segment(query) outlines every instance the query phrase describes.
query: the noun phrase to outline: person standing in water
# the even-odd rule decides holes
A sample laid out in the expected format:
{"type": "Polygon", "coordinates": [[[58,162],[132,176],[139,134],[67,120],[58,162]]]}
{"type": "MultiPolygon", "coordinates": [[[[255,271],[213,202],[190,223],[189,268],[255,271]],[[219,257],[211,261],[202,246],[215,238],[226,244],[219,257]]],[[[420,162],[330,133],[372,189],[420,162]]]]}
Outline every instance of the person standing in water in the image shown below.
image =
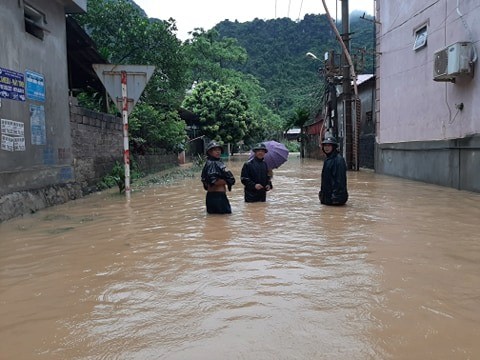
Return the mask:
{"type": "Polygon", "coordinates": [[[347,170],[345,161],[338,151],[338,143],[334,137],[326,137],[321,143],[322,150],[327,156],[324,162],[321,177],[321,188],[319,193],[319,197],[321,204],[328,205],[342,205],[346,203],[348,199],[347,182],[347,178],[346,174],[347,170]]]}
{"type": "Polygon", "coordinates": [[[217,141],[211,141],[207,146],[206,152],[207,154],[207,159],[201,174],[201,179],[204,188],[207,192],[206,197],[206,209],[208,214],[231,214],[231,207],[226,194],[226,188],[230,191],[235,183],[235,179],[232,173],[227,168],[225,164],[221,160],[221,156],[223,148],[217,141]]]}
{"type": "Polygon", "coordinates": [[[245,202],[266,202],[266,193],[272,189],[273,187],[271,180],[271,172],[268,171],[267,165],[264,161],[264,157],[268,150],[264,144],[260,143],[253,148],[252,150],[255,154],[253,158],[243,164],[241,175],[241,181],[244,186],[244,196],[245,202]]]}

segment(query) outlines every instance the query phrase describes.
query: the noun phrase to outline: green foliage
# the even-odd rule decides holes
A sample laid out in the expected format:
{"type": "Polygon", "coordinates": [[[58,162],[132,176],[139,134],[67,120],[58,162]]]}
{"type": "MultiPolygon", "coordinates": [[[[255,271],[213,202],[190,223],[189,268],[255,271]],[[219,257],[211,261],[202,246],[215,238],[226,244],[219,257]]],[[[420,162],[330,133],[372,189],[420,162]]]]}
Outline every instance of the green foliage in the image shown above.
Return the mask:
{"type": "MultiPolygon", "coordinates": [[[[176,25],[173,19],[166,21],[151,19],[131,0],[88,0],[88,13],[75,15],[75,19],[83,26],[95,42],[99,51],[109,63],[124,64],[155,65],[155,70],[129,119],[129,128],[132,151],[141,153],[152,152],[159,148],[174,152],[185,142],[185,123],[179,117],[176,110],[183,99],[187,80],[187,64],[180,41],[175,36],[176,25]]],[[[107,107],[103,103],[103,94],[93,93],[88,90],[77,96],[81,105],[94,110],[103,111],[107,107]]],[[[110,106],[111,112],[118,113],[116,106],[110,106]]]]}
{"type": "MultiPolygon", "coordinates": [[[[185,50],[191,66],[191,71],[190,75],[191,81],[202,82],[213,81],[228,88],[233,88],[236,93],[241,94],[239,101],[245,103],[244,107],[247,111],[245,120],[247,127],[243,130],[243,115],[237,118],[240,122],[240,132],[236,123],[233,127],[225,126],[233,133],[220,135],[225,142],[243,140],[250,142],[258,141],[280,132],[283,127],[283,120],[271,110],[262,100],[265,94],[265,90],[254,76],[234,69],[244,64],[247,59],[245,49],[239,45],[235,39],[225,37],[220,38],[217,31],[211,30],[206,32],[202,29],[197,29],[193,34],[193,39],[188,41],[185,45],[185,50]]],[[[216,135],[215,120],[211,125],[209,121],[203,129],[209,137],[216,135]]],[[[184,105],[188,107],[198,100],[186,99],[184,105]]],[[[215,104],[211,104],[210,109],[214,110],[215,104]]],[[[216,118],[216,114],[212,112],[211,117],[216,118]]]]}
{"type": "Polygon", "coordinates": [[[228,80],[228,84],[238,87],[246,96],[248,102],[250,117],[251,120],[246,133],[243,139],[245,143],[255,143],[267,138],[276,138],[280,132],[281,133],[284,126],[284,122],[282,118],[276,114],[264,103],[262,103],[262,98],[265,93],[265,89],[260,86],[258,79],[248,74],[244,74],[240,72],[232,71],[229,79],[228,80]]]}
{"type": "MultiPolygon", "coordinates": [[[[264,21],[259,19],[249,22],[242,23],[225,20],[216,25],[214,29],[218,31],[221,37],[233,38],[237,39],[238,44],[246,49],[248,56],[247,63],[235,65],[235,69],[252,75],[258,79],[261,87],[266,90],[260,97],[260,102],[267,105],[274,113],[279,115],[286,120],[295,115],[295,108],[307,108],[310,112],[310,116],[314,116],[321,107],[319,100],[323,91],[323,79],[319,75],[318,69],[323,67],[323,61],[316,61],[306,58],[305,54],[310,51],[322,59],[324,53],[331,50],[335,51],[338,57],[341,52],[341,48],[331,28],[325,15],[305,15],[304,19],[298,22],[285,18],[264,21]]],[[[353,54],[360,48],[364,49],[365,61],[364,72],[373,73],[373,65],[374,28],[372,22],[360,19],[358,14],[351,19],[351,26],[352,37],[350,43],[353,54]]],[[[340,23],[337,28],[341,29],[340,23]]]]}
{"type": "Polygon", "coordinates": [[[297,108],[294,113],[289,119],[284,130],[287,130],[295,127],[296,128],[302,128],[310,118],[310,111],[304,108],[297,108]]]}
{"type": "Polygon", "coordinates": [[[139,154],[152,153],[157,149],[165,149],[168,151],[179,151],[183,146],[186,140],[185,126],[185,122],[181,120],[177,111],[159,111],[154,107],[145,103],[138,103],[129,117],[129,125],[130,139],[132,151],[139,154]]]}
{"type": "Polygon", "coordinates": [[[102,112],[105,106],[104,101],[104,95],[92,89],[88,89],[76,95],[79,106],[98,112],[102,112]]]}
{"type": "Polygon", "coordinates": [[[174,108],[182,101],[187,81],[186,75],[187,67],[181,46],[181,42],[174,34],[176,27],[174,20],[164,21],[156,19],[149,19],[145,14],[134,2],[127,0],[88,0],[88,13],[75,15],[75,19],[83,26],[95,42],[99,51],[108,62],[115,64],[126,64],[155,65],[155,71],[140,99],[156,107],[174,108]]]}
{"type": "Polygon", "coordinates": [[[252,124],[251,114],[248,110],[247,96],[236,86],[225,85],[212,81],[207,81],[198,84],[191,94],[186,97],[184,101],[184,107],[198,115],[203,134],[212,139],[220,142],[229,143],[235,143],[241,140],[245,137],[248,127],[252,124]]]}
{"type": "Polygon", "coordinates": [[[189,79],[191,83],[211,80],[224,83],[230,78],[232,67],[246,62],[247,58],[246,52],[244,48],[238,45],[236,39],[224,37],[220,38],[218,32],[214,30],[205,31],[202,29],[196,29],[193,33],[193,38],[184,44],[184,53],[189,64],[189,79]]]}
{"type": "Polygon", "coordinates": [[[154,174],[149,175],[139,181],[135,183],[135,188],[146,186],[157,185],[165,185],[177,183],[179,179],[192,178],[198,177],[202,167],[195,166],[185,167],[173,167],[159,172],[154,174]]]}
{"type": "MultiPolygon", "coordinates": [[[[114,166],[109,174],[103,177],[101,181],[97,184],[97,188],[101,190],[114,187],[114,186],[118,186],[120,194],[125,191],[125,166],[116,161],[114,166]]],[[[139,178],[143,175],[136,169],[136,167],[132,161],[131,164],[130,181],[132,184],[134,180],[139,178]]]]}
{"type": "Polygon", "coordinates": [[[204,164],[205,164],[206,160],[205,156],[201,154],[197,154],[193,159],[192,163],[194,168],[199,168],[199,169],[203,168],[204,164]]]}
{"type": "MultiPolygon", "coordinates": [[[[168,20],[150,19],[132,0],[88,0],[88,13],[74,16],[96,43],[101,54],[111,63],[154,65],[155,71],[129,119],[132,152],[151,153],[158,148],[164,148],[170,151],[178,151],[185,144],[185,125],[176,112],[181,103],[200,117],[203,134],[214,139],[232,143],[242,140],[246,143],[254,143],[266,139],[280,139],[284,130],[302,123],[307,111],[311,118],[322,108],[323,81],[317,69],[324,63],[305,58],[306,52],[312,52],[321,57],[327,50],[335,50],[338,55],[341,49],[324,15],[306,15],[302,21],[295,22],[287,18],[263,21],[258,19],[244,23],[224,21],[211,30],[195,29],[192,39],[183,43],[175,37],[176,26],[174,18],[168,20]],[[199,84],[185,99],[185,89],[195,81],[199,84]]],[[[373,58],[374,34],[372,22],[361,20],[351,19],[352,38],[351,42],[352,54],[359,48],[366,49],[365,69],[370,73],[373,69],[373,58]]],[[[103,94],[86,91],[77,96],[81,105],[100,112],[106,109],[103,94]]],[[[111,111],[116,111],[115,106],[110,106],[111,111]]]]}
{"type": "Polygon", "coordinates": [[[284,144],[290,152],[300,152],[300,142],[296,141],[286,141],[284,144]]]}

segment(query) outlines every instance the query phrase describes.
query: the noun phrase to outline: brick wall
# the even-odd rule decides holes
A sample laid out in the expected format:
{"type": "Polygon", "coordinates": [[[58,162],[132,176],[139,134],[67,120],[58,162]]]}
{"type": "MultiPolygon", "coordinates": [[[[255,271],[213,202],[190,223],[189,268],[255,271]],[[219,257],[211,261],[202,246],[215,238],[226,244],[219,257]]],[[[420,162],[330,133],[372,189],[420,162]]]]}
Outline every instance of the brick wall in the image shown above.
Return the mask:
{"type": "Polygon", "coordinates": [[[100,179],[111,171],[116,161],[123,162],[123,142],[122,119],[112,115],[99,113],[71,104],[70,109],[71,134],[72,138],[72,148],[75,176],[75,181],[83,187],[87,188],[96,184],[100,179]]]}
{"type": "MultiPolygon", "coordinates": [[[[123,163],[123,130],[122,119],[108,114],[99,113],[82,108],[75,104],[75,99],[71,98],[70,114],[73,166],[75,174],[75,181],[64,184],[53,183],[39,188],[8,193],[0,196],[0,222],[25,214],[33,213],[41,209],[70,201],[96,190],[96,185],[102,177],[110,173],[116,161],[123,163]]],[[[177,154],[170,154],[161,151],[154,155],[139,156],[135,161],[140,171],[145,174],[169,168],[178,165],[177,154]]]]}
{"type": "MultiPolygon", "coordinates": [[[[70,108],[71,133],[72,137],[72,149],[76,182],[81,184],[82,188],[94,187],[104,176],[110,173],[116,161],[123,163],[123,127],[121,118],[111,115],[102,113],[98,113],[72,104],[70,108]]],[[[132,163],[134,162],[139,171],[146,174],[178,165],[178,159],[177,154],[168,154],[160,149],[157,154],[132,157],[132,163]]]]}

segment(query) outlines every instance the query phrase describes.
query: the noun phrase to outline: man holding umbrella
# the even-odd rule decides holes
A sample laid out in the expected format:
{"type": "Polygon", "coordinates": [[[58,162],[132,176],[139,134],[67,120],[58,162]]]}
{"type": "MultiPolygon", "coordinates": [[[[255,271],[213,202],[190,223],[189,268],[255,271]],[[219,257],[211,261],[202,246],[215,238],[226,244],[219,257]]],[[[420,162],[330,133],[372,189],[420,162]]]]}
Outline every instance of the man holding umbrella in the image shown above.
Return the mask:
{"type": "Polygon", "coordinates": [[[266,192],[270,191],[273,187],[267,165],[264,161],[264,157],[268,150],[264,143],[259,143],[251,150],[255,153],[253,158],[244,163],[241,173],[241,181],[244,186],[244,196],[245,202],[266,202],[266,192]]]}

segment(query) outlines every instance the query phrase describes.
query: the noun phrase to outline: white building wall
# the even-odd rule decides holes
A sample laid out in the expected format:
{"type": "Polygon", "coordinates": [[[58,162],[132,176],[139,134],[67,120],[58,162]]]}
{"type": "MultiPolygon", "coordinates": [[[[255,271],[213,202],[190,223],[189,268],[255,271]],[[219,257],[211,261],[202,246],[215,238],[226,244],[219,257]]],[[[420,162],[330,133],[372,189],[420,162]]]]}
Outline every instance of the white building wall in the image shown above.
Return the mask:
{"type": "Polygon", "coordinates": [[[480,8],[478,0],[458,0],[458,8],[465,21],[466,27],[457,11],[457,0],[405,0],[399,1],[377,0],[377,18],[380,22],[377,35],[378,50],[378,70],[377,74],[379,86],[377,116],[378,125],[377,132],[377,144],[454,139],[480,133],[480,75],[477,65],[477,74],[471,79],[461,79],[454,83],[437,82],[433,81],[434,52],[455,42],[472,40],[477,48],[480,35],[480,8]],[[415,51],[413,47],[415,36],[415,30],[427,24],[428,38],[426,47],[415,51]],[[456,109],[456,103],[465,105],[462,111],[456,109]]]}

